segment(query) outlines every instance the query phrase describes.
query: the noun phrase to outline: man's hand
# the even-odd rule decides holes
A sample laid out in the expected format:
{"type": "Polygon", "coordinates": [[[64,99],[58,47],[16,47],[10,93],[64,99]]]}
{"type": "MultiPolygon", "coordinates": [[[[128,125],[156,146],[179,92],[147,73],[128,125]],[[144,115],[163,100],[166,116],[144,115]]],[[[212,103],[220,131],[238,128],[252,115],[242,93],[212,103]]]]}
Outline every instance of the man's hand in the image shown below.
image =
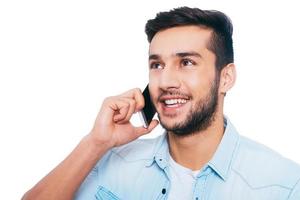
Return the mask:
{"type": "Polygon", "coordinates": [[[22,199],[25,200],[38,199],[42,200],[47,199],[60,200],[73,199],[76,191],[97,162],[110,148],[124,144],[134,140],[140,136],[150,132],[158,124],[158,120],[153,120],[147,130],[143,127],[134,127],[129,121],[133,113],[141,110],[144,106],[144,99],[140,90],[138,89],[134,89],[118,96],[110,97],[105,99],[98,115],[91,133],[84,137],[75,149],[71,153],[68,157],[24,195],[22,199]]]}
{"type": "Polygon", "coordinates": [[[107,146],[108,149],[114,147],[131,142],[141,136],[150,132],[154,128],[158,125],[158,120],[152,120],[152,121],[147,129],[143,127],[134,127],[129,121],[132,115],[136,112],[141,110],[144,106],[144,99],[142,93],[140,89],[132,89],[120,95],[106,98],[103,103],[99,113],[97,117],[93,128],[89,136],[96,144],[103,145],[107,146]]]}

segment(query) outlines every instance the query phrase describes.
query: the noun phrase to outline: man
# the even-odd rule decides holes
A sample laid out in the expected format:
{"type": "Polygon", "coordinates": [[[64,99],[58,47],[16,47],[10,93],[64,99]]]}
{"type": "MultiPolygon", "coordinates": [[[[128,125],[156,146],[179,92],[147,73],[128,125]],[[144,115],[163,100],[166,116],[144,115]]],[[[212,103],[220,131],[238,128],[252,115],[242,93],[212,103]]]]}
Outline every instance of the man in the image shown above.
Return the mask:
{"type": "Polygon", "coordinates": [[[94,125],[91,131],[65,160],[33,188],[24,195],[23,199],[124,199],[128,200],[145,199],[244,200],[296,200],[300,200],[300,166],[282,157],[266,147],[239,135],[228,118],[224,117],[223,110],[224,98],[228,90],[234,85],[236,74],[233,62],[232,25],[228,17],[219,11],[206,11],[195,8],[182,7],[166,12],[159,13],[156,18],[148,21],[146,25],[146,33],[150,42],[149,51],[149,89],[152,101],[157,111],[160,123],[167,132],[155,139],[136,140],[139,136],[149,133],[159,122],[153,119],[148,128],[132,126],[129,120],[132,114],[144,108],[144,100],[140,89],[133,89],[120,95],[106,98],[103,103],[94,125]]]}

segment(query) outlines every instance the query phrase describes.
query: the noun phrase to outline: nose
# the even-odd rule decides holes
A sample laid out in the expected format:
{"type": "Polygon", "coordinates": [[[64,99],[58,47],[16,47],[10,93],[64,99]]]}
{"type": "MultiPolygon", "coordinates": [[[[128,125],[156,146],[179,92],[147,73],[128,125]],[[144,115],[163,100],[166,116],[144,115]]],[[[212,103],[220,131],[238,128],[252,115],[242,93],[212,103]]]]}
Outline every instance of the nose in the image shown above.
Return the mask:
{"type": "Polygon", "coordinates": [[[162,70],[160,78],[160,85],[161,89],[165,90],[170,89],[176,89],[180,88],[181,83],[179,74],[177,70],[170,67],[166,67],[162,70]]]}

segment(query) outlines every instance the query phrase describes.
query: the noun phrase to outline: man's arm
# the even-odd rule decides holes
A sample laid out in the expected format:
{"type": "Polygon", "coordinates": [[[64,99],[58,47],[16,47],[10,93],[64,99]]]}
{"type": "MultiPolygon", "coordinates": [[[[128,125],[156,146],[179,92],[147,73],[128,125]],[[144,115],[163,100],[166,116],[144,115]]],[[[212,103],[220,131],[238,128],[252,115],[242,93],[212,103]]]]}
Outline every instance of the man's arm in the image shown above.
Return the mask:
{"type": "Polygon", "coordinates": [[[83,181],[93,167],[96,163],[109,148],[104,145],[99,147],[95,145],[89,136],[84,137],[78,145],[66,159],[59,165],[54,169],[45,177],[23,196],[22,200],[41,199],[73,199],[73,196],[77,189],[83,181]]]}
{"type": "Polygon", "coordinates": [[[65,160],[61,163],[22,197],[23,200],[53,200],[69,200],[73,199],[75,193],[88,174],[102,156],[111,148],[125,144],[136,139],[140,136],[148,133],[159,123],[155,120],[153,120],[147,129],[140,127],[134,127],[129,121],[133,113],[138,111],[144,107],[144,100],[141,91],[138,89],[134,89],[120,95],[112,97],[106,98],[103,103],[92,130],[89,134],[82,139],[78,145],[65,160]]]}

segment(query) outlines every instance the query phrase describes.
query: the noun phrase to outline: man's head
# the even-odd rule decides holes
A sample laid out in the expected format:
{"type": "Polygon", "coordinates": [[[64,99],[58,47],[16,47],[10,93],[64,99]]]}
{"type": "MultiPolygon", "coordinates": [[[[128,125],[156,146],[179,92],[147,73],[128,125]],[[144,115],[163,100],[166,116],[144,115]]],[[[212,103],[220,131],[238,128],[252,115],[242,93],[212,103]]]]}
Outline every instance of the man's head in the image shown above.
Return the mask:
{"type": "Polygon", "coordinates": [[[149,87],[152,99],[158,113],[162,126],[168,130],[178,135],[189,135],[205,129],[211,124],[217,111],[222,112],[220,104],[223,104],[223,98],[226,91],[234,84],[235,74],[233,60],[232,29],[232,25],[228,17],[222,13],[217,11],[205,11],[195,8],[182,7],[166,12],[158,13],[155,19],[149,20],[146,25],[146,33],[150,42],[149,53],[149,87]]]}
{"type": "Polygon", "coordinates": [[[220,70],[229,63],[233,63],[234,61],[233,43],[232,39],[233,27],[230,19],[223,13],[218,11],[208,10],[201,10],[197,8],[182,7],[166,12],[161,12],[157,14],[156,18],[149,20],[146,25],[145,30],[149,43],[151,43],[152,39],[158,32],[169,28],[181,26],[193,25],[198,26],[205,27],[212,30],[212,34],[208,43],[206,47],[216,55],[216,66],[218,70],[220,70]]]}

